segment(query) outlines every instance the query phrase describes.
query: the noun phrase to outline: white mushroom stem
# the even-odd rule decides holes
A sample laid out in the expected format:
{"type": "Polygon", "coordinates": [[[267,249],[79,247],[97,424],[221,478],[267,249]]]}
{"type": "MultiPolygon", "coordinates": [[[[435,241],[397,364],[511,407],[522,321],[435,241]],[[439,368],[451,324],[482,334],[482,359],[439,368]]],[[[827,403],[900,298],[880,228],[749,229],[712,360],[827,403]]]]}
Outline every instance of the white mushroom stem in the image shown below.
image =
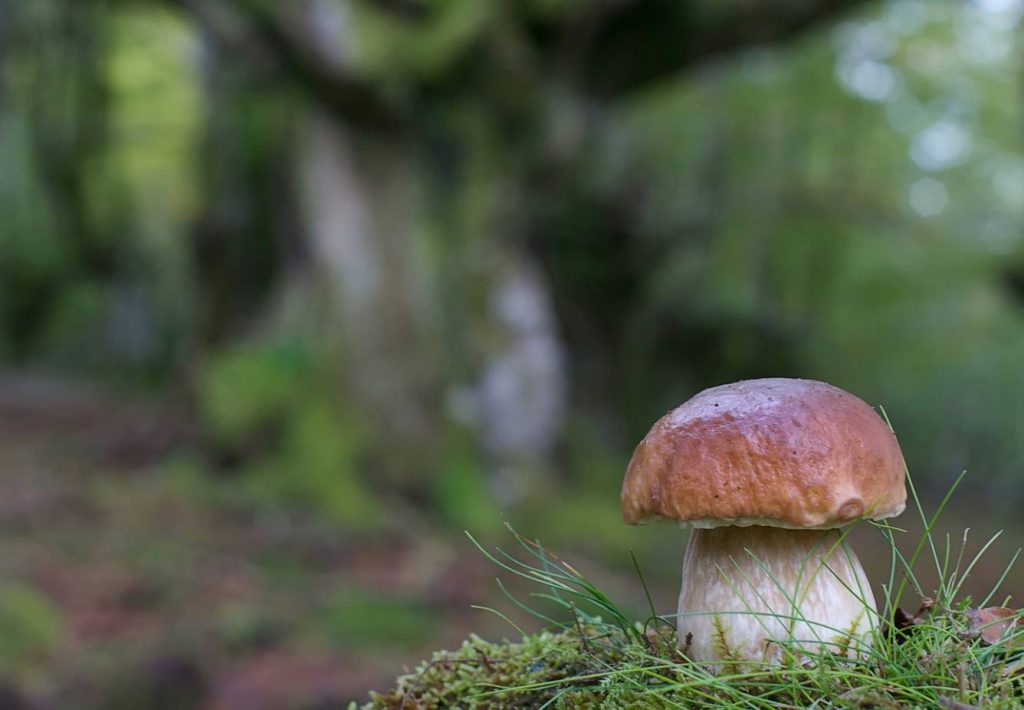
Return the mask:
{"type": "Polygon", "coordinates": [[[677,623],[680,646],[691,660],[721,668],[723,662],[736,661],[779,663],[786,654],[817,656],[822,650],[845,655],[863,654],[871,642],[870,630],[877,620],[875,601],[860,562],[849,547],[842,543],[838,530],[797,530],[759,526],[694,529],[685,555],[677,623]]]}

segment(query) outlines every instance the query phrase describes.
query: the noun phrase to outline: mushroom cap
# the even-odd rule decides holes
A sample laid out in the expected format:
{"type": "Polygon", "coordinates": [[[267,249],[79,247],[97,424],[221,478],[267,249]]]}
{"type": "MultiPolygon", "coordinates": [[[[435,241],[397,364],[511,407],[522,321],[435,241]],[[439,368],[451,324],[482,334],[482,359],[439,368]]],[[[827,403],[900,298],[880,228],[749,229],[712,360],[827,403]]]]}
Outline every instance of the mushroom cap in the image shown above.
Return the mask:
{"type": "Polygon", "coordinates": [[[867,403],[835,386],[811,380],[767,378],[729,384],[704,390],[660,419],[637,447],[628,466],[621,493],[622,517],[629,525],[655,518],[674,519],[699,528],[758,525],[791,528],[834,528],[862,518],[881,519],[901,514],[906,500],[904,461],[897,440],[884,420],[867,403]]]}

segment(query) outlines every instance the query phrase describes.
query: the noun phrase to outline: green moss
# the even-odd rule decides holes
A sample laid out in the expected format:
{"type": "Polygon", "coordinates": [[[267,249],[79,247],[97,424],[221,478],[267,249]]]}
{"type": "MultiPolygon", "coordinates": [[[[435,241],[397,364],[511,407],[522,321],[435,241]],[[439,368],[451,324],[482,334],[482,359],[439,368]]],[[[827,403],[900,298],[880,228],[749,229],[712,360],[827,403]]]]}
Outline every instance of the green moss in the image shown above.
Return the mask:
{"type": "Polygon", "coordinates": [[[895,635],[877,639],[871,659],[853,660],[825,652],[808,662],[767,667],[735,661],[717,673],[689,661],[675,649],[675,639],[669,630],[660,635],[627,636],[604,626],[587,626],[557,633],[545,632],[514,642],[492,643],[473,636],[455,651],[439,651],[411,672],[399,677],[390,692],[372,695],[362,710],[510,708],[611,709],[808,707],[821,698],[832,698],[828,707],[1020,707],[1024,697],[1024,651],[983,644],[973,637],[964,610],[947,609],[895,635]]]}
{"type": "Polygon", "coordinates": [[[592,648],[588,650],[576,633],[543,633],[523,638],[519,643],[492,643],[472,635],[458,650],[438,652],[411,672],[398,678],[396,685],[389,693],[371,695],[371,701],[364,709],[413,707],[434,708],[539,707],[568,689],[557,685],[533,689],[522,687],[556,681],[606,669],[617,661],[618,654],[613,646],[608,646],[604,653],[595,654],[592,648]],[[502,691],[503,688],[521,688],[514,691],[502,691]]]}
{"type": "Polygon", "coordinates": [[[411,672],[399,677],[394,688],[386,693],[373,693],[363,710],[409,708],[531,708],[544,706],[559,709],[636,707],[641,698],[645,707],[660,707],[663,700],[650,695],[651,688],[664,680],[653,670],[666,663],[658,654],[672,654],[675,646],[674,637],[650,636],[651,642],[646,648],[605,627],[582,626],[578,631],[544,632],[524,637],[521,641],[494,643],[473,635],[456,650],[438,652],[411,672]],[[629,669],[630,679],[624,680],[616,674],[623,669],[629,669]]]}

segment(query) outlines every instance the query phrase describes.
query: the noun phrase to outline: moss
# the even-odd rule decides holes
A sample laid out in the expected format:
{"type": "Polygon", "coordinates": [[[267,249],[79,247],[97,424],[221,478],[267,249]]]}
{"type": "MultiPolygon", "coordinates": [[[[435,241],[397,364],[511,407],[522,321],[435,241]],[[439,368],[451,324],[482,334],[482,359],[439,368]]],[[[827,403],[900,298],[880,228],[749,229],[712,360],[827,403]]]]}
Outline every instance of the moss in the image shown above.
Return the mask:
{"type": "MultiPolygon", "coordinates": [[[[411,672],[399,677],[390,692],[372,695],[362,710],[512,708],[550,708],[554,710],[697,708],[753,708],[808,707],[823,698],[833,699],[829,707],[1022,707],[1024,679],[1020,671],[1024,653],[994,653],[965,635],[962,613],[951,612],[914,628],[912,634],[879,642],[875,663],[856,662],[837,654],[823,653],[812,665],[798,664],[766,668],[743,666],[716,674],[687,660],[676,650],[674,633],[628,636],[605,627],[582,626],[577,630],[528,636],[517,642],[492,643],[473,636],[457,650],[438,652],[411,672]]],[[[348,710],[360,710],[354,702],[348,710]]]]}
{"type": "Polygon", "coordinates": [[[517,708],[538,707],[550,701],[553,708],[589,708],[600,702],[602,707],[628,707],[631,703],[619,687],[608,693],[598,677],[590,684],[583,677],[593,674],[606,673],[620,664],[631,652],[631,646],[620,635],[585,627],[582,632],[543,633],[525,637],[519,642],[492,643],[472,635],[458,650],[438,652],[411,672],[398,678],[394,689],[382,694],[373,693],[364,710],[408,708],[517,708]]]}
{"type": "Polygon", "coordinates": [[[374,693],[362,710],[380,710],[450,708],[526,708],[547,707],[556,710],[572,710],[598,707],[612,709],[678,707],[678,700],[669,693],[662,697],[657,691],[666,681],[681,680],[664,663],[670,658],[679,661],[674,630],[648,631],[643,644],[612,627],[580,625],[574,629],[557,633],[545,632],[524,637],[520,642],[489,642],[473,635],[454,651],[439,651],[411,672],[399,677],[394,688],[383,694],[374,693]]]}
{"type": "MultiPolygon", "coordinates": [[[[818,706],[823,699],[829,707],[1024,707],[1024,648],[982,643],[967,600],[945,603],[928,599],[913,618],[897,608],[883,612],[885,623],[875,629],[870,654],[848,657],[848,649],[840,642],[840,654],[823,648],[811,659],[802,653],[784,654],[782,664],[737,659],[720,624],[714,625],[723,661],[709,668],[686,657],[692,640],[687,633],[680,649],[674,627],[666,618],[652,616],[644,623],[633,621],[591,582],[555,554],[509,529],[532,560],[526,563],[507,555],[497,557],[476,545],[493,562],[550,590],[541,596],[564,607],[575,621],[560,632],[543,632],[515,642],[491,643],[474,636],[453,652],[441,652],[400,678],[388,693],[372,695],[364,710],[419,708],[550,708],[561,710],[580,708],[766,708],[818,706]],[[579,602],[608,614],[614,624],[578,610],[579,602]]],[[[943,595],[952,598],[962,580],[939,581],[943,595]]],[[[895,565],[898,553],[891,538],[895,565]]]]}

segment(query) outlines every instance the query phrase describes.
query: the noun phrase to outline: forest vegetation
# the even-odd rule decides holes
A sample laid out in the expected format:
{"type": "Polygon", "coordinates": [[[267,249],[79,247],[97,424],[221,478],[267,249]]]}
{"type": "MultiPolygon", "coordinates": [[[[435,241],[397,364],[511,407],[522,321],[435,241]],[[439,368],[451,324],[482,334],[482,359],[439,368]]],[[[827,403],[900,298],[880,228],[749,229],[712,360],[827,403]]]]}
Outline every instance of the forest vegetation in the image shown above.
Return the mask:
{"type": "MultiPolygon", "coordinates": [[[[708,386],[768,375],[826,380],[883,409],[894,427],[926,510],[934,510],[962,471],[969,471],[931,533],[940,550],[972,528],[967,559],[1003,528],[921,644],[973,634],[966,612],[1002,579],[1005,594],[1024,594],[1024,575],[1006,567],[1024,532],[1024,244],[1020,0],[290,0],[0,0],[0,542],[0,692],[29,706],[169,707],[306,707],[387,693],[397,673],[477,632],[489,645],[510,634],[505,620],[472,609],[501,603],[492,564],[463,537],[467,529],[490,550],[508,523],[574,562],[634,621],[650,612],[630,555],[634,550],[658,614],[672,608],[683,533],[621,524],[617,495],[631,450],[661,414],[708,386]]],[[[506,612],[528,638],[576,648],[606,611],[554,632],[516,607],[506,612]]],[[[884,579],[893,554],[869,525],[855,532],[872,578],[884,579]]],[[[891,604],[912,610],[942,587],[942,565],[917,571],[919,586],[891,604]]],[[[950,700],[970,704],[1006,687],[989,680],[950,700]]],[[[902,538],[912,551],[927,530],[919,515],[902,538]]],[[[923,696],[887,695],[878,704],[922,702],[923,696]]],[[[971,661],[1003,652],[971,645],[971,661]]],[[[649,648],[639,666],[661,663],[649,648]]]]}

